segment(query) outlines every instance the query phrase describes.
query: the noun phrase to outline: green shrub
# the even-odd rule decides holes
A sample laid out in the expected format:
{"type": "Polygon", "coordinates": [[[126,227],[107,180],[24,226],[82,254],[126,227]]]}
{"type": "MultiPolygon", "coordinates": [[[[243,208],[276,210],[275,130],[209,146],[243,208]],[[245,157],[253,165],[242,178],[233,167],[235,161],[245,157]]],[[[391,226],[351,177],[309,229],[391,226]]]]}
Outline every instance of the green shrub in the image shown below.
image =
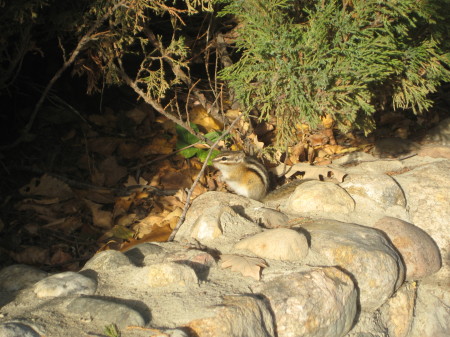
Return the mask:
{"type": "Polygon", "coordinates": [[[237,45],[242,54],[238,62],[222,71],[222,78],[226,79],[246,111],[257,109],[262,120],[273,114],[277,117],[277,145],[289,143],[296,131],[294,125],[303,121],[314,126],[320,122],[320,117],[331,114],[340,130],[360,129],[368,133],[374,129],[374,112],[383,107],[383,102],[388,102],[387,107],[410,109],[416,114],[428,109],[432,104],[428,94],[435,92],[441,81],[450,81],[448,45],[444,44],[449,36],[446,23],[450,20],[449,0],[434,2],[410,0],[385,1],[379,0],[345,0],[341,1],[315,0],[292,1],[286,0],[247,0],[243,1],[222,1],[227,3],[221,14],[233,14],[239,23],[237,45]]]}

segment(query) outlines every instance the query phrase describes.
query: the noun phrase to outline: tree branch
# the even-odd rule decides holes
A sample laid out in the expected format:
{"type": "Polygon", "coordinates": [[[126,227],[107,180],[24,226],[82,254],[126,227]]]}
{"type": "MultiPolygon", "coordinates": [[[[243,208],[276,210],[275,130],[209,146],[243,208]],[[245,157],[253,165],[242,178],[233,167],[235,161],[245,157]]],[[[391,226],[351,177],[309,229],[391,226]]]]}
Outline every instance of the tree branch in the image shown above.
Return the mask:
{"type": "Polygon", "coordinates": [[[179,125],[204,142],[212,147],[212,142],[208,139],[191,128],[191,126],[179,119],[174,116],[166,111],[161,104],[151,98],[147,95],[145,93],[136,83],[136,82],[132,80],[124,70],[120,60],[118,60],[119,64],[119,74],[124,82],[129,86],[148,104],[152,106],[155,110],[163,115],[178,125],[179,125]]]}

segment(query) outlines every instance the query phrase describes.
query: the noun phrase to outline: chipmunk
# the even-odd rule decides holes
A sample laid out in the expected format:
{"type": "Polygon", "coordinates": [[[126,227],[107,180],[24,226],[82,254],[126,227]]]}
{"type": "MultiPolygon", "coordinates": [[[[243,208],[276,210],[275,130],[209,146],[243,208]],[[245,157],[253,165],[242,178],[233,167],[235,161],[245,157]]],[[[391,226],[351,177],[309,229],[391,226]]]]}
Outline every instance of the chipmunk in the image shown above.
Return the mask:
{"type": "Polygon", "coordinates": [[[222,174],[222,178],[233,191],[238,194],[264,203],[268,205],[277,205],[279,201],[293,193],[297,186],[312,179],[298,179],[290,182],[274,190],[269,193],[269,188],[270,182],[269,175],[265,167],[255,159],[246,155],[242,152],[224,151],[217,156],[213,161],[213,166],[220,170],[222,174]]]}
{"type": "Polygon", "coordinates": [[[270,183],[268,173],[265,167],[255,159],[246,155],[244,152],[224,151],[217,156],[213,161],[213,166],[220,170],[222,174],[222,178],[233,191],[238,194],[255,200],[260,200],[264,198],[268,192],[270,183]]]}

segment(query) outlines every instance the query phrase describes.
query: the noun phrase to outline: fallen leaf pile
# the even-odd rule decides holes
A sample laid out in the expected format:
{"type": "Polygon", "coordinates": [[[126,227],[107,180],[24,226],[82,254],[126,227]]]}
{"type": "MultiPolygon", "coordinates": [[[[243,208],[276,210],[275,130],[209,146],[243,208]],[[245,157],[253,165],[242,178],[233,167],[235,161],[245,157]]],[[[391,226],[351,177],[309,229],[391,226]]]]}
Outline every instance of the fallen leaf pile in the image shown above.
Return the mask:
{"type": "MultiPolygon", "coordinates": [[[[156,117],[148,106],[140,105],[122,114],[107,109],[104,115],[89,115],[87,124],[77,129],[78,125],[73,125],[59,140],[68,151],[62,155],[67,162],[65,167],[62,163],[57,174],[46,169],[46,165],[36,166],[43,174],[34,174],[27,184],[19,189],[20,196],[9,211],[10,217],[2,216],[0,247],[1,253],[9,259],[6,263],[23,263],[42,267],[75,270],[79,269],[96,251],[108,249],[125,249],[131,245],[148,241],[166,241],[181,216],[186,199],[186,190],[190,188],[203,165],[196,157],[188,160],[176,153],[177,133],[174,123],[160,116],[156,117]]],[[[208,173],[200,179],[192,194],[193,198],[216,186],[208,173]]],[[[197,122],[205,123],[204,129],[220,127],[202,111],[196,113],[197,122]]]]}

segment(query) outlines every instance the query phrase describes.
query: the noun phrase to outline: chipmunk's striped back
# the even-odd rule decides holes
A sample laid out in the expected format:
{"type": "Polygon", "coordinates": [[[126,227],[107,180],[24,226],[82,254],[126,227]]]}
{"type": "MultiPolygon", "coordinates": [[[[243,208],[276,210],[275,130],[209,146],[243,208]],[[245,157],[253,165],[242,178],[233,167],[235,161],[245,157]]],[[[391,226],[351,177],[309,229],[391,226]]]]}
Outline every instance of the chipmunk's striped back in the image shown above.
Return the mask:
{"type": "Polygon", "coordinates": [[[261,200],[267,193],[269,186],[269,177],[267,171],[263,165],[255,159],[246,155],[242,152],[225,151],[219,154],[213,161],[213,165],[222,172],[222,178],[235,193],[257,200],[261,200]]]}

